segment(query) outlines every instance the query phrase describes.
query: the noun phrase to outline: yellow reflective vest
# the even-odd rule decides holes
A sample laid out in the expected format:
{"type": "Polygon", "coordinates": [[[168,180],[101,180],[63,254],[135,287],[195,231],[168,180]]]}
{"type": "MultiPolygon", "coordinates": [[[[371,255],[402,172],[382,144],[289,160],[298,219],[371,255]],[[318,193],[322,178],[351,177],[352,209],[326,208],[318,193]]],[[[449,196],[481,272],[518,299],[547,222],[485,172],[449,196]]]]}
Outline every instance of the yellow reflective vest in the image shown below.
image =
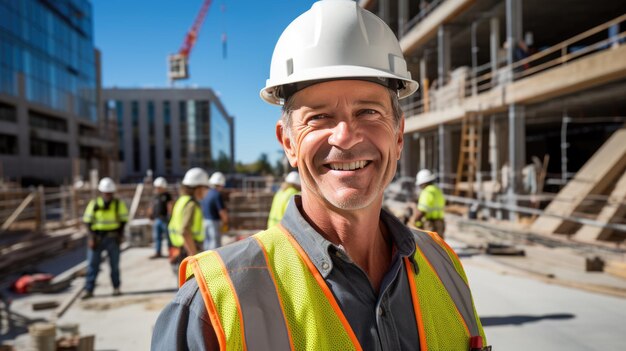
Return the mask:
{"type": "Polygon", "coordinates": [[[128,220],[128,212],[125,203],[117,198],[113,198],[107,209],[105,207],[105,203],[103,197],[97,197],[96,199],[90,201],[83,215],[83,222],[89,226],[92,231],[113,231],[119,229],[122,223],[126,223],[128,220]]]}
{"type": "Polygon", "coordinates": [[[436,220],[444,218],[445,198],[441,190],[436,186],[431,184],[427,186],[421,191],[418,202],[417,209],[421,212],[425,214],[424,217],[425,220],[436,220]]]}
{"type": "MultiPolygon", "coordinates": [[[[324,279],[292,235],[280,224],[248,239],[214,250],[186,258],[179,268],[179,282],[181,286],[192,276],[196,279],[221,350],[362,350],[361,345],[324,279]]],[[[404,259],[413,301],[414,313],[420,339],[420,351],[435,350],[470,350],[470,338],[486,342],[480,320],[476,314],[464,271],[454,251],[433,232],[415,232],[416,250],[414,257],[417,269],[408,257],[404,259]]]]}
{"type": "Polygon", "coordinates": [[[280,222],[285,212],[290,199],[299,192],[295,187],[290,186],[285,189],[280,190],[274,195],[269,216],[268,218],[267,227],[269,228],[276,224],[280,222]]]}
{"type": "Polygon", "coordinates": [[[182,247],[184,243],[183,234],[183,213],[187,205],[194,206],[194,213],[193,222],[191,228],[193,241],[202,242],[204,239],[204,234],[202,228],[202,213],[199,205],[191,196],[185,195],[180,197],[179,197],[174,206],[172,212],[172,216],[168,226],[168,230],[171,243],[175,247],[182,247]]]}

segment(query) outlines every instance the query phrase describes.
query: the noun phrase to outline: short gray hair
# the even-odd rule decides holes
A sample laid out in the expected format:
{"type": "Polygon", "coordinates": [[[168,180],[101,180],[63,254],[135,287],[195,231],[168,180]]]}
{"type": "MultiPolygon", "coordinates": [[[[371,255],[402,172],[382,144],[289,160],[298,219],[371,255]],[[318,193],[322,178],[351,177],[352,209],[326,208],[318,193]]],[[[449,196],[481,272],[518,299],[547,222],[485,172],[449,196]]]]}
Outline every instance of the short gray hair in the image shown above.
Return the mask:
{"type": "MultiPolygon", "coordinates": [[[[292,116],[294,104],[294,99],[295,93],[286,100],[282,107],[281,119],[282,121],[283,127],[286,131],[287,135],[290,136],[291,134],[292,120],[292,116]]],[[[392,110],[394,118],[395,126],[397,128],[399,127],[400,123],[403,113],[399,100],[398,92],[395,90],[387,88],[388,93],[391,100],[392,110]]]]}

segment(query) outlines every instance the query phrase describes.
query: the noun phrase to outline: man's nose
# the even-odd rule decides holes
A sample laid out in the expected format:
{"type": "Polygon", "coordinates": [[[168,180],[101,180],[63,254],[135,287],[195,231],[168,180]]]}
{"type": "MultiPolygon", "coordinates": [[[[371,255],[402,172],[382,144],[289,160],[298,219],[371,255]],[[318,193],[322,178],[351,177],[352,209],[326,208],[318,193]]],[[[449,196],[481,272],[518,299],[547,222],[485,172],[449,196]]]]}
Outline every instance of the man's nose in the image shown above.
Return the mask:
{"type": "Polygon", "coordinates": [[[361,142],[363,138],[359,128],[354,124],[347,121],[340,121],[333,129],[328,141],[330,145],[335,146],[341,149],[349,149],[361,142]]]}

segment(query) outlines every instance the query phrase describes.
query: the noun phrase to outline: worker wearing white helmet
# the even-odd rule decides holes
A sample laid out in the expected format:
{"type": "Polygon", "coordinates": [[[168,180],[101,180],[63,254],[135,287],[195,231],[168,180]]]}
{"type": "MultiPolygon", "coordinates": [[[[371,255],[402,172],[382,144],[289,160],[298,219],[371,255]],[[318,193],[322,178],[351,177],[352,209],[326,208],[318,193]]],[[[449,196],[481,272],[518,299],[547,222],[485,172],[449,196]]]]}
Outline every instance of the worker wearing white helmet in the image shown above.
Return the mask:
{"type": "Polygon", "coordinates": [[[169,222],[168,228],[170,241],[172,246],[169,253],[169,258],[174,270],[177,271],[179,263],[187,256],[196,254],[202,250],[202,245],[204,238],[204,234],[202,230],[202,213],[200,208],[199,201],[206,195],[209,185],[209,181],[208,174],[203,169],[195,167],[190,169],[186,172],[182,181],[181,191],[182,195],[177,200],[172,211],[172,216],[169,222]]]}
{"type": "Polygon", "coordinates": [[[160,316],[154,329],[152,350],[175,349],[180,345],[196,350],[224,350],[250,348],[269,350],[380,350],[481,350],[484,336],[460,262],[448,246],[435,234],[412,231],[382,208],[383,192],[394,176],[403,145],[404,118],[398,100],[412,94],[418,88],[408,70],[399,44],[392,31],[382,20],[350,0],[321,0],[292,22],[279,38],[273,54],[269,78],[260,95],[268,103],[282,105],[283,113],[276,126],[276,135],[291,165],[298,168],[303,193],[293,197],[280,223],[252,237],[186,260],[181,266],[180,281],[184,283],[175,299],[160,316]]]}
{"type": "Polygon", "coordinates": [[[226,179],[223,173],[219,172],[214,172],[209,179],[210,188],[208,192],[201,202],[201,206],[203,215],[203,229],[205,234],[204,249],[206,250],[215,249],[221,247],[221,241],[222,231],[227,231],[229,222],[228,211],[223,200],[222,191],[226,183],[226,179]]]}
{"type": "Polygon", "coordinates": [[[86,281],[82,299],[92,298],[103,251],[107,252],[111,273],[111,277],[113,288],[113,296],[121,295],[120,287],[121,283],[119,267],[120,245],[123,240],[124,228],[128,220],[128,212],[124,201],[115,197],[116,187],[115,183],[110,177],[105,177],[100,180],[97,188],[101,195],[89,202],[83,215],[83,220],[88,230],[88,252],[87,257],[88,265],[86,281]]]}
{"type": "Polygon", "coordinates": [[[154,193],[151,206],[148,212],[149,216],[153,221],[152,225],[153,229],[153,237],[155,253],[149,258],[152,259],[167,257],[161,254],[162,239],[166,239],[167,241],[168,253],[171,248],[171,243],[169,239],[167,226],[173,209],[173,199],[167,188],[168,185],[166,179],[162,177],[157,177],[153,183],[154,193]]]}
{"type": "Polygon", "coordinates": [[[297,171],[291,171],[286,177],[280,188],[274,196],[268,218],[267,227],[269,228],[279,223],[285,212],[288,204],[293,196],[299,194],[301,188],[300,177],[297,171]]]}
{"type": "Polygon", "coordinates": [[[436,232],[443,240],[445,233],[445,223],[444,218],[445,198],[441,189],[434,184],[436,177],[429,169],[421,169],[416,176],[416,186],[420,189],[420,193],[416,209],[409,223],[413,224],[416,228],[426,230],[432,232],[436,232]]]}

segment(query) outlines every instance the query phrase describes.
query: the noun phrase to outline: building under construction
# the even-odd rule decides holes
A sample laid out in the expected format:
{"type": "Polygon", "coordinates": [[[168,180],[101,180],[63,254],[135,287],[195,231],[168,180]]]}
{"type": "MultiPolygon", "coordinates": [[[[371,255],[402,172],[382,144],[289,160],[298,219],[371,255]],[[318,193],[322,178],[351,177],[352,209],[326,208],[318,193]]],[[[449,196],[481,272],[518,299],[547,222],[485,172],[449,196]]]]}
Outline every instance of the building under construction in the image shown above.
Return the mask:
{"type": "Polygon", "coordinates": [[[405,103],[405,144],[400,170],[402,176],[413,177],[420,168],[430,168],[437,172],[450,200],[485,208],[482,212],[514,218],[524,214],[533,216],[532,232],[565,234],[580,241],[623,241],[625,236],[626,162],[626,11],[622,0],[605,0],[597,3],[581,0],[568,1],[508,0],[359,0],[360,5],[381,17],[395,32],[414,78],[420,82],[420,91],[405,103]]]}

